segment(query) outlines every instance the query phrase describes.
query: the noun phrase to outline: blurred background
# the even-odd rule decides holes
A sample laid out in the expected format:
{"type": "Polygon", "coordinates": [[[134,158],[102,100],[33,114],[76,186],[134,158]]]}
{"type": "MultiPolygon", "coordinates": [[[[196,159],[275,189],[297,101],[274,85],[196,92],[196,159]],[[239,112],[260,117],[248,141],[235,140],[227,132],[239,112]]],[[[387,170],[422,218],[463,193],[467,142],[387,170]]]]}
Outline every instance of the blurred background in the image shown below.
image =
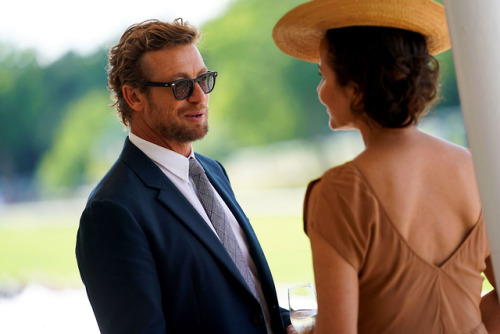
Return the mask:
{"type": "MultiPolygon", "coordinates": [[[[151,18],[171,20],[179,16],[202,28],[203,38],[199,46],[208,68],[220,72],[210,103],[210,132],[206,138],[195,144],[195,150],[220,160],[226,167],[238,199],[250,218],[266,254],[277,285],[281,304],[286,307],[286,289],[294,284],[314,281],[308,241],[302,230],[302,200],[307,183],[331,167],[351,159],[364,148],[357,132],[330,132],[325,108],[317,100],[316,87],[319,82],[317,65],[296,60],[281,53],[274,45],[271,36],[272,27],[282,15],[304,0],[280,0],[142,1],[131,6],[119,1],[88,1],[79,5],[55,0],[40,2],[20,0],[3,5],[0,15],[0,333],[99,333],[79,275],[74,254],[75,238],[80,214],[92,188],[117,158],[127,133],[114,113],[106,84],[106,53],[129,25],[151,18]]],[[[467,147],[451,54],[449,50],[439,56],[442,72],[441,100],[421,125],[425,131],[467,147]]]]}

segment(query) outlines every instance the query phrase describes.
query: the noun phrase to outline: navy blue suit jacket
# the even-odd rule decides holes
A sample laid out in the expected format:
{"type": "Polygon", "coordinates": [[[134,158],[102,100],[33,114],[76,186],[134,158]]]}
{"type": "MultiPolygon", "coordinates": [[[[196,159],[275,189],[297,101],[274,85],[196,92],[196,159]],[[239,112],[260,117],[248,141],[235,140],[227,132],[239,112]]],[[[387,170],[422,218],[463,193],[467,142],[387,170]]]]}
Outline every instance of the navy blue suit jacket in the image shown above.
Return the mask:
{"type": "MultiPolygon", "coordinates": [[[[76,254],[81,277],[84,283],[101,332],[110,334],[125,333],[135,334],[144,333],[157,334],[176,333],[259,334],[267,333],[259,303],[251,293],[233,262],[216,236],[189,202],[154,163],[127,138],[122,153],[117,161],[91,194],[81,218],[77,237],[76,254]]],[[[249,222],[236,200],[224,169],[218,162],[198,154],[197,158],[203,166],[212,184],[233,213],[246,235],[250,253],[255,262],[272,319],[272,328],[275,334],[284,333],[289,321],[287,311],[279,308],[272,276],[261,247],[249,222]]]]}

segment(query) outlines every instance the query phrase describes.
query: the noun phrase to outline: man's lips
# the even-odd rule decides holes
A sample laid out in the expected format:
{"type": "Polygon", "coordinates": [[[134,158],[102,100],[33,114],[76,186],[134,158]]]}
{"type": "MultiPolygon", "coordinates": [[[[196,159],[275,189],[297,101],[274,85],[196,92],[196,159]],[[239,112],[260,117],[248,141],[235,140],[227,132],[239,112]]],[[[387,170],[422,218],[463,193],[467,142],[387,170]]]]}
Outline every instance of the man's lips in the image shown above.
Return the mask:
{"type": "Polygon", "coordinates": [[[197,112],[193,112],[185,114],[185,117],[192,118],[198,118],[202,117],[206,115],[206,111],[195,111],[197,112]]]}

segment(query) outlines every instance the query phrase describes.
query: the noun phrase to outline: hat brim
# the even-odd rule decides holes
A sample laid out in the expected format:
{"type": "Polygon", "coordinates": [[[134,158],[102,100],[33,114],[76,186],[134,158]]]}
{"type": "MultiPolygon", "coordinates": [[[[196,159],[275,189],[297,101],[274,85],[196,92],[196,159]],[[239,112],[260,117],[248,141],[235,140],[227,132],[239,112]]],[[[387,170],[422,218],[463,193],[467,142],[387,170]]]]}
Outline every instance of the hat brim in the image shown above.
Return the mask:
{"type": "Polygon", "coordinates": [[[278,48],[290,56],[303,60],[315,63],[319,62],[319,45],[327,30],[337,28],[356,26],[376,26],[398,28],[420,33],[426,38],[428,53],[435,55],[451,48],[444,6],[431,0],[314,0],[298,6],[287,13],[278,21],[273,30],[273,39],[278,48]]]}

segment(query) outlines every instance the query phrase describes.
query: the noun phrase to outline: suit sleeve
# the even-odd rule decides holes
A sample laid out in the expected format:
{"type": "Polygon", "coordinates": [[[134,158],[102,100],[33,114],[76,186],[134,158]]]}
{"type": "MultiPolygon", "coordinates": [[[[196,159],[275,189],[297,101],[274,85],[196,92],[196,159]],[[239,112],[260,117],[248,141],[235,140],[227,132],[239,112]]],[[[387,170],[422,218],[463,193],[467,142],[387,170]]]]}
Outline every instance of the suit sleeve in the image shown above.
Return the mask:
{"type": "Polygon", "coordinates": [[[290,314],[289,310],[284,308],[280,307],[280,311],[282,319],[284,326],[285,329],[289,326],[291,325],[290,314]]]}
{"type": "Polygon", "coordinates": [[[160,286],[153,259],[145,234],[133,217],[124,207],[108,201],[94,201],[86,208],[82,215],[77,236],[76,255],[81,276],[84,283],[100,329],[102,334],[123,333],[151,333],[166,334],[166,327],[162,309],[160,286]]]}

